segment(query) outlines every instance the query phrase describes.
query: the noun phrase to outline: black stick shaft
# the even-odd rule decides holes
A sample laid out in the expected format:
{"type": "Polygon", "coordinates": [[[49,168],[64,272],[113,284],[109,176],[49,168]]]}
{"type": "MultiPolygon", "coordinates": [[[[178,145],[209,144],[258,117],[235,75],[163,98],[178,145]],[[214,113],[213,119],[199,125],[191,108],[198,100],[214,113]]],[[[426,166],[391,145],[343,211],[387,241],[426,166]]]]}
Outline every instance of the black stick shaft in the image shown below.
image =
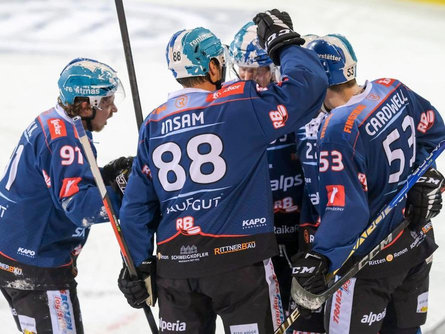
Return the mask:
{"type": "Polygon", "coordinates": [[[122,0],[115,0],[116,7],[120,29],[123,45],[126,61],[132,97],[138,130],[143,122],[143,118],[141,105],[135,71],[132,54],[128,31],[124,8],[122,0]]]}

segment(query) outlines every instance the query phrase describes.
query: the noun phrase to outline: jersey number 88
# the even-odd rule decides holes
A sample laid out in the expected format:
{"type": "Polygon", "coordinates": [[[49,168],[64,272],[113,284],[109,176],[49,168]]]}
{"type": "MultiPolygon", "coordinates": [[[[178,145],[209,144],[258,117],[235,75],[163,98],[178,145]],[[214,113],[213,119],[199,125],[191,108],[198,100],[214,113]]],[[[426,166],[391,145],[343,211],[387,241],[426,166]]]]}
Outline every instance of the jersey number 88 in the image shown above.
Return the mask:
{"type": "MultiPolygon", "coordinates": [[[[225,175],[227,168],[225,160],[220,156],[223,150],[223,144],[221,139],[215,134],[202,134],[191,138],[188,142],[186,148],[187,154],[191,161],[188,172],[192,181],[199,184],[207,184],[217,182],[225,175]],[[211,173],[204,174],[200,168],[207,163],[212,165],[213,169],[211,173]],[[202,145],[208,145],[210,149],[207,153],[200,153],[198,148],[202,145]]],[[[158,175],[158,179],[165,191],[175,191],[181,189],[186,182],[187,174],[183,166],[180,164],[182,156],[181,147],[176,143],[172,141],[161,144],[155,148],[152,155],[152,160],[154,164],[159,170],[158,175]],[[163,160],[163,155],[168,152],[170,153],[172,158],[168,161],[163,160]],[[169,173],[174,173],[175,177],[174,181],[168,178],[169,173]]]]}

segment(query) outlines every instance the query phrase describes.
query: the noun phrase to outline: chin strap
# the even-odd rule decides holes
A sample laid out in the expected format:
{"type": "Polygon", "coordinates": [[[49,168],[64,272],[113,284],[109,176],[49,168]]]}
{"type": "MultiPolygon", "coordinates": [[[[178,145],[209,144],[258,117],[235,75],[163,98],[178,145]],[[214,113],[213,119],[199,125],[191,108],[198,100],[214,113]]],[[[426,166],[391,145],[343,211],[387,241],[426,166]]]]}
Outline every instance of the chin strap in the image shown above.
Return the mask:
{"type": "Polygon", "coordinates": [[[210,80],[210,82],[216,86],[216,90],[218,90],[222,88],[222,80],[221,79],[214,82],[210,80]]]}
{"type": "Polygon", "coordinates": [[[82,117],[81,119],[86,121],[87,128],[89,131],[93,131],[92,126],[92,125],[91,121],[95,118],[97,110],[97,108],[96,107],[92,107],[92,116],[88,117],[82,117]]]}

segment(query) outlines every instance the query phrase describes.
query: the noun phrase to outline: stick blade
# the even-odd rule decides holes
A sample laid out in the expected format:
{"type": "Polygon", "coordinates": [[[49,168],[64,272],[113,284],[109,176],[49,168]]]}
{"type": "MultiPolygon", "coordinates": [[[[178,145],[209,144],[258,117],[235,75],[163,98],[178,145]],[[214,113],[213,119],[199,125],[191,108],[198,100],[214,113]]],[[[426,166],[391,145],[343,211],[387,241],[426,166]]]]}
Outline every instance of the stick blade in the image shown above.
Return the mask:
{"type": "Polygon", "coordinates": [[[311,293],[304,289],[298,282],[294,277],[292,280],[291,295],[294,301],[299,305],[303,306],[303,307],[311,310],[315,310],[321,307],[325,302],[327,298],[324,294],[319,295],[311,293]]]}

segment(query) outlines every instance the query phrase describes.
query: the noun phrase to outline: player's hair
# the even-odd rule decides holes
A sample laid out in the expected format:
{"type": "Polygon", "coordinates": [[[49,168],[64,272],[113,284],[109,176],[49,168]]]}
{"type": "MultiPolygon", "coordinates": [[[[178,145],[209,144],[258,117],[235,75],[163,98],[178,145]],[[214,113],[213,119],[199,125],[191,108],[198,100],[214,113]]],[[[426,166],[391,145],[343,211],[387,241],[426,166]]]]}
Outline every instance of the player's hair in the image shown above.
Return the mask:
{"type": "Polygon", "coordinates": [[[89,104],[89,98],[87,97],[76,97],[74,100],[73,104],[63,104],[63,103],[60,97],[58,97],[57,101],[59,106],[65,111],[68,116],[72,118],[79,115],[81,110],[82,106],[81,106],[83,102],[88,102],[89,104]]]}
{"type": "Polygon", "coordinates": [[[327,88],[333,91],[338,93],[347,88],[350,88],[356,85],[357,84],[356,79],[353,79],[344,83],[339,84],[330,86],[331,87],[327,88]]]}

